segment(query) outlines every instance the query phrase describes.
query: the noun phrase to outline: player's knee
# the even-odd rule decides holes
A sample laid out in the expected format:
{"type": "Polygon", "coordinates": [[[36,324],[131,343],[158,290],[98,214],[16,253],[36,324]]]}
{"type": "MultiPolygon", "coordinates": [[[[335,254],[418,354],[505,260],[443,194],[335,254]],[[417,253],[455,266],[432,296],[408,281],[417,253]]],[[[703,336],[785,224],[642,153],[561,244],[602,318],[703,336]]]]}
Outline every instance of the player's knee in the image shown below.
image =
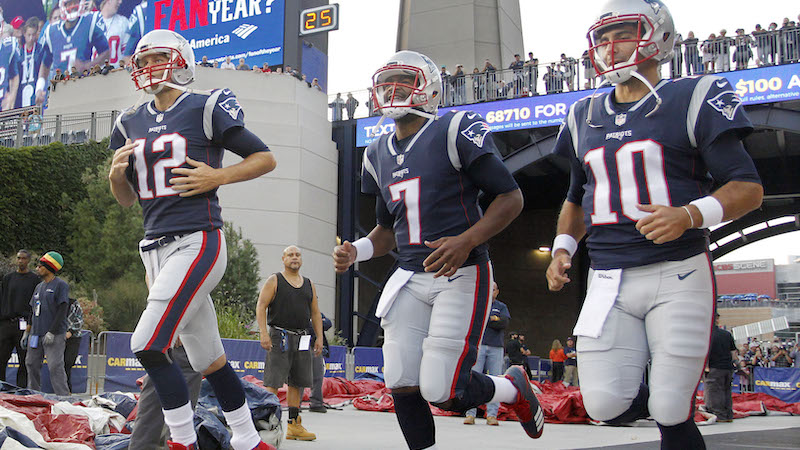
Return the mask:
{"type": "Polygon", "coordinates": [[[649,408],[652,418],[658,423],[665,426],[673,426],[685,422],[690,415],[691,405],[691,399],[673,392],[661,391],[652,391],[649,403],[649,408]]]}
{"type": "Polygon", "coordinates": [[[618,417],[628,410],[632,402],[623,398],[619,393],[601,389],[585,389],[582,387],[581,393],[583,397],[584,406],[588,414],[592,419],[600,421],[609,421],[618,417]]]}
{"type": "Polygon", "coordinates": [[[171,364],[171,362],[167,356],[167,355],[161,352],[153,350],[143,350],[135,353],[135,355],[144,368],[147,369],[171,364]]]}
{"type": "Polygon", "coordinates": [[[386,341],[383,346],[384,364],[384,379],[387,388],[393,389],[406,386],[414,386],[418,385],[418,379],[410,376],[408,369],[409,364],[404,364],[403,358],[404,350],[399,343],[386,341]]]}
{"type": "MultiPolygon", "coordinates": [[[[432,403],[444,403],[452,398],[453,387],[458,369],[458,364],[463,348],[463,341],[459,342],[451,339],[427,337],[423,344],[423,355],[420,367],[420,388],[423,398],[432,403]]],[[[474,361],[474,354],[472,360],[474,361]]]]}

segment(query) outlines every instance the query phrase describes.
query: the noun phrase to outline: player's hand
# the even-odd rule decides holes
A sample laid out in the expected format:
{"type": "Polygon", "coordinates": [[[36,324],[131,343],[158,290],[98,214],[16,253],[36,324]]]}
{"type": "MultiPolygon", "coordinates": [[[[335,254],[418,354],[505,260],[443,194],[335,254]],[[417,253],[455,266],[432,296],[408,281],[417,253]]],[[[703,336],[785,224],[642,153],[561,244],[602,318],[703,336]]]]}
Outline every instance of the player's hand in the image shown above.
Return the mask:
{"type": "Polygon", "coordinates": [[[260,336],[260,346],[268,352],[270,352],[272,347],[272,342],[269,333],[261,333],[260,336]]]}
{"type": "Polygon", "coordinates": [[[132,143],[130,139],[126,139],[125,145],[117,149],[114,153],[109,174],[109,179],[113,182],[121,182],[125,180],[125,171],[129,165],[129,158],[138,144],[132,143]]]}
{"type": "Polygon", "coordinates": [[[424,241],[427,247],[435,249],[422,263],[426,272],[436,272],[434,278],[442,276],[450,277],[457,271],[466,260],[470,252],[475,247],[462,235],[457,236],[443,237],[432,242],[424,241]]]}
{"type": "Polygon", "coordinates": [[[204,193],[212,190],[223,184],[218,175],[217,169],[215,169],[203,162],[194,160],[186,156],[186,163],[192,166],[192,168],[184,168],[180,167],[171,169],[172,175],[181,175],[172,177],[170,181],[174,190],[181,191],[180,197],[188,197],[204,193]]]}
{"type": "Polygon", "coordinates": [[[638,204],[637,207],[640,211],[651,213],[647,216],[638,220],[635,226],[638,231],[649,240],[657,244],[662,244],[679,238],[691,225],[691,220],[685,209],[681,207],[673,207],[661,205],[644,205],[638,204]]]}
{"type": "Polygon", "coordinates": [[[552,291],[558,291],[562,289],[565,284],[571,281],[566,272],[571,268],[571,258],[565,250],[558,250],[553,257],[546,271],[546,277],[548,284],[548,288],[552,291]]]}
{"type": "Polygon", "coordinates": [[[41,105],[44,103],[46,95],[46,90],[41,90],[36,92],[35,97],[35,101],[36,105],[41,105]]]}
{"type": "Polygon", "coordinates": [[[313,350],[314,352],[314,356],[317,357],[321,355],[323,350],[323,339],[319,338],[316,338],[314,344],[313,350]]]}
{"type": "Polygon", "coordinates": [[[332,255],[334,262],[335,271],[340,274],[346,272],[349,268],[356,260],[357,250],[349,241],[345,241],[341,244],[334,247],[332,255]]]}
{"type": "Polygon", "coordinates": [[[489,321],[499,321],[500,319],[500,317],[496,315],[491,315],[489,319],[491,320],[489,321]]]}

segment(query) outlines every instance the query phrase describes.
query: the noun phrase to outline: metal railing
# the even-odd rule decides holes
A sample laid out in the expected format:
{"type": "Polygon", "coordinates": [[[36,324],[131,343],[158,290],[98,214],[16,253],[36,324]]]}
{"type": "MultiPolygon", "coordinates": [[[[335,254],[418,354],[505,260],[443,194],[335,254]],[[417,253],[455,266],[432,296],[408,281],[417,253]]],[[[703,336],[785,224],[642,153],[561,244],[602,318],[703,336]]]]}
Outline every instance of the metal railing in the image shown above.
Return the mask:
{"type": "Polygon", "coordinates": [[[12,110],[18,113],[0,116],[0,146],[16,148],[27,146],[45,145],[55,142],[70,144],[101,140],[110,135],[119,111],[107,111],[47,116],[42,116],[37,108],[29,109],[12,110]]]}

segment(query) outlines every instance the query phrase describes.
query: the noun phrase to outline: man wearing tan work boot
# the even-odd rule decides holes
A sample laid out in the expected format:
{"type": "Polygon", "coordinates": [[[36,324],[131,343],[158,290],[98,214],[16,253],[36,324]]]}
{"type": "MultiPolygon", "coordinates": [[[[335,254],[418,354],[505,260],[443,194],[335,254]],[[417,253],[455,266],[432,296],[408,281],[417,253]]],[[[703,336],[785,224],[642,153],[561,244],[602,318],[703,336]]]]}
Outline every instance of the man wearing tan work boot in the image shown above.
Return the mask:
{"type": "Polygon", "coordinates": [[[322,321],[315,288],[312,282],[298,273],[302,264],[302,256],[299,249],[292,245],[283,250],[282,260],[284,267],[283,271],[271,275],[267,280],[259,296],[257,307],[257,321],[259,326],[261,346],[267,351],[264,378],[264,386],[276,396],[279,388],[288,382],[287,399],[289,410],[289,418],[286,439],[309,441],[316,439],[316,435],[303,427],[299,411],[304,387],[312,387],[313,381],[311,348],[315,356],[321,355],[323,347],[322,321]],[[316,338],[312,338],[306,329],[311,320],[316,338]]]}

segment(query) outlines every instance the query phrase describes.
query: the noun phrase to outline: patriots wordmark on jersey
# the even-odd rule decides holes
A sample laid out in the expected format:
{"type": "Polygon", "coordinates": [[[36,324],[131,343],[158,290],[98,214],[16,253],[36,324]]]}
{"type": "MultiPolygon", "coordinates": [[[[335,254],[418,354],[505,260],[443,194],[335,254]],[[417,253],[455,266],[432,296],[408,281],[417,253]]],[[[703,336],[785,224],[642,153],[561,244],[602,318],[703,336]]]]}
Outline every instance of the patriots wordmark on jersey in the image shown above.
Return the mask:
{"type": "Polygon", "coordinates": [[[592,267],[602,269],[633,267],[668,260],[682,260],[706,250],[706,230],[689,228],[679,239],[658,245],[648,240],[635,229],[635,222],[649,214],[638,209],[637,204],[680,206],[709,194],[713,182],[721,184],[731,181],[760,181],[752,161],[732,148],[729,153],[711,152],[710,147],[718,137],[733,131],[741,139],[752,131],[752,125],[741,107],[741,101],[726,79],[715,76],[671,80],[663,80],[654,87],[664,102],[650,118],[645,116],[655,108],[656,99],[651,92],[633,105],[618,105],[613,100],[613,91],[599,96],[592,103],[592,127],[586,121],[590,103],[588,98],[574,104],[559,134],[554,152],[570,159],[572,171],[568,201],[582,206],[592,267]]]}
{"type": "Polygon", "coordinates": [[[234,127],[244,127],[244,114],[234,94],[228,89],[214,91],[210,94],[184,93],[165,111],[156,111],[153,100],[119,116],[112,133],[110,149],[118,149],[128,139],[137,144],[126,172],[127,177],[137,194],[143,210],[145,237],[150,238],[202,230],[212,230],[222,226],[221,211],[215,189],[205,193],[188,197],[179,197],[180,191],[173,189],[170,181],[173,177],[171,169],[179,167],[192,168],[186,162],[187,157],[215,168],[221,167],[224,149],[222,143],[225,132],[234,127]]]}

